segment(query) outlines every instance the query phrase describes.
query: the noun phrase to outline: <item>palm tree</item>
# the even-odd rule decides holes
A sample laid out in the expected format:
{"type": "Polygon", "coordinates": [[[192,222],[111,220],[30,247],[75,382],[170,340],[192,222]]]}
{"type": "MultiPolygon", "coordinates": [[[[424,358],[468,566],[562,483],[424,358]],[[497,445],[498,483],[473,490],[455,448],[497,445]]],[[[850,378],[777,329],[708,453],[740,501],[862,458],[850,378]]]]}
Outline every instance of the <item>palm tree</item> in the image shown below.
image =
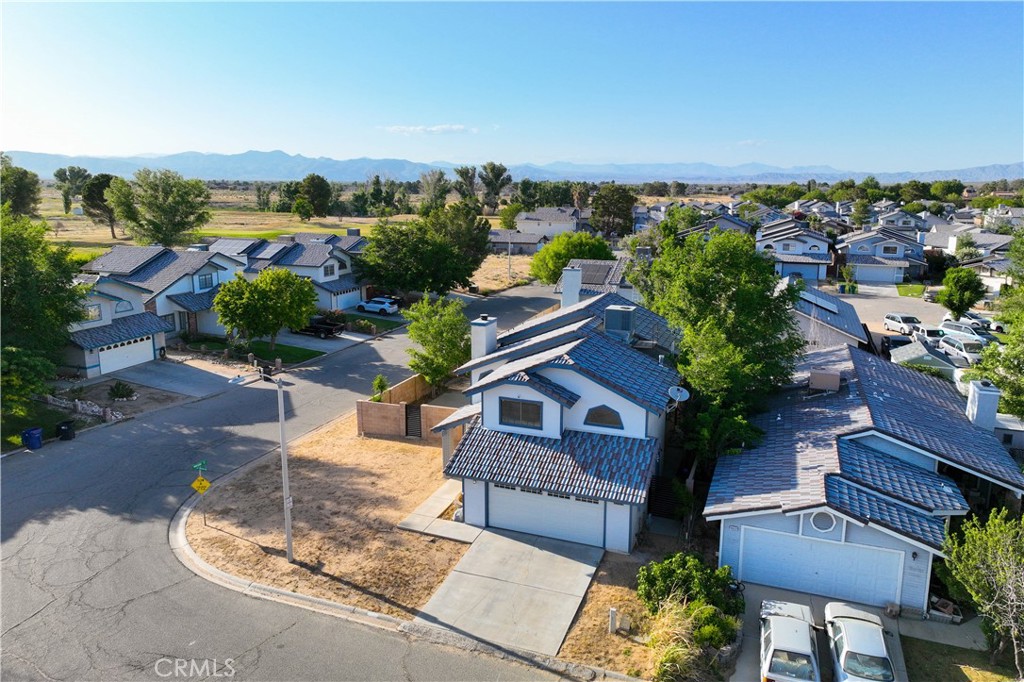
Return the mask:
{"type": "Polygon", "coordinates": [[[483,203],[485,207],[490,209],[492,213],[496,210],[501,191],[512,184],[512,179],[504,165],[493,162],[487,162],[482,166],[479,176],[480,181],[484,188],[484,194],[483,203]]]}

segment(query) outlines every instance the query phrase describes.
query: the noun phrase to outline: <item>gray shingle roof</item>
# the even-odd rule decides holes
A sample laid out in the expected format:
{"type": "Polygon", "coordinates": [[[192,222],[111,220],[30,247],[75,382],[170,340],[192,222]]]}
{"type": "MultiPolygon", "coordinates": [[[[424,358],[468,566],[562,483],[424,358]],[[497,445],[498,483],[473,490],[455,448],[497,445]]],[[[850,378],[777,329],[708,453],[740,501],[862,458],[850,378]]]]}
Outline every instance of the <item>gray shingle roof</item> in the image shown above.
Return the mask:
{"type": "Polygon", "coordinates": [[[334,294],[353,290],[360,287],[354,274],[349,273],[339,276],[337,279],[324,282],[313,281],[314,286],[334,294]]]}
{"type": "Polygon", "coordinates": [[[274,264],[281,266],[299,266],[318,267],[324,264],[331,256],[334,246],[326,243],[298,243],[274,260],[274,264]]]}
{"type": "MultiPolygon", "coordinates": [[[[172,250],[168,249],[163,253],[143,266],[129,274],[115,276],[115,279],[140,286],[156,295],[185,276],[193,274],[209,263],[211,259],[219,255],[215,252],[203,251],[172,250]]],[[[218,270],[226,270],[223,266],[213,263],[218,270]]]]}
{"type": "Polygon", "coordinates": [[[592,322],[593,318],[587,317],[565,326],[507,345],[488,355],[473,359],[463,365],[456,370],[456,374],[464,374],[480,367],[501,361],[510,361],[522,358],[529,355],[563,345],[573,340],[583,338],[584,334],[583,328],[592,322]]]}
{"type": "Polygon", "coordinates": [[[431,428],[432,432],[439,433],[443,431],[469,422],[479,417],[482,407],[482,403],[472,403],[461,407],[431,428]]]}
{"type": "Polygon", "coordinates": [[[161,332],[173,331],[173,325],[162,320],[152,312],[142,312],[134,315],[113,319],[110,324],[71,332],[71,342],[78,347],[88,350],[135,339],[161,332]]]}
{"type": "Polygon", "coordinates": [[[910,261],[906,259],[887,258],[871,255],[850,254],[846,256],[847,264],[870,266],[875,266],[898,267],[904,268],[909,267],[910,261]]]}
{"type": "Polygon", "coordinates": [[[918,341],[913,342],[890,350],[890,357],[892,362],[902,364],[909,363],[926,358],[930,358],[942,362],[952,368],[954,364],[947,355],[937,350],[918,341]]]}
{"type": "Polygon", "coordinates": [[[794,306],[797,311],[854,338],[863,343],[867,343],[867,339],[861,322],[855,308],[845,300],[833,296],[813,287],[805,286],[800,298],[794,306]]]}
{"type": "Polygon", "coordinates": [[[447,476],[465,478],[628,504],[641,504],[645,501],[660,447],[658,439],[640,439],[567,430],[563,431],[561,438],[548,438],[507,433],[484,428],[477,417],[466,431],[444,471],[447,476]]]}
{"type": "Polygon", "coordinates": [[[167,298],[189,312],[201,312],[212,308],[214,298],[219,291],[220,285],[201,293],[193,293],[189,292],[177,294],[168,295],[167,298]]]}
{"type": "MultiPolygon", "coordinates": [[[[622,286],[631,287],[625,278],[625,268],[631,258],[627,256],[620,256],[613,260],[575,259],[570,260],[566,267],[579,267],[582,271],[582,279],[581,294],[590,295],[607,292],[615,292],[622,286]]],[[[562,293],[562,280],[561,275],[555,286],[554,293],[562,293]]]]}
{"type": "Polygon", "coordinates": [[[524,233],[517,230],[492,230],[488,233],[491,244],[520,244],[535,245],[547,238],[542,234],[524,233]]]}
{"type": "Polygon", "coordinates": [[[531,211],[523,211],[517,215],[517,220],[524,220],[544,222],[571,222],[577,220],[577,213],[575,208],[571,207],[539,207],[531,211]]]}
{"type": "Polygon", "coordinates": [[[102,273],[108,273],[112,275],[126,275],[133,272],[163,253],[168,250],[161,246],[136,246],[118,245],[113,247],[107,252],[96,258],[83,266],[82,270],[87,272],[102,273]]]}
{"type": "Polygon", "coordinates": [[[220,253],[230,256],[238,256],[245,255],[254,250],[266,240],[258,239],[244,239],[222,238],[215,241],[209,245],[209,251],[220,253]]]}
{"type": "Polygon", "coordinates": [[[766,253],[770,253],[774,260],[785,263],[804,264],[812,264],[827,265],[831,263],[831,255],[827,253],[791,253],[772,250],[766,251],[766,253]]]}

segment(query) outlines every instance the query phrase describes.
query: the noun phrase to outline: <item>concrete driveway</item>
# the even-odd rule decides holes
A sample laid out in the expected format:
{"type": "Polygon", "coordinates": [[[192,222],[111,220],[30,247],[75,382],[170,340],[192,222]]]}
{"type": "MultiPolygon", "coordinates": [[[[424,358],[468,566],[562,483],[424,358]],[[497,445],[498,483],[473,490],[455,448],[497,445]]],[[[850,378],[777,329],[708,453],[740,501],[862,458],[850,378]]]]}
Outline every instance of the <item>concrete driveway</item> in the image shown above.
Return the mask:
{"type": "Polygon", "coordinates": [[[283,328],[278,335],[276,341],[281,344],[328,353],[348,348],[366,337],[362,336],[344,334],[323,339],[309,335],[293,333],[283,328]]]}
{"type": "Polygon", "coordinates": [[[604,549],[513,532],[484,530],[416,618],[416,622],[443,627],[463,635],[497,644],[549,655],[556,655],[573,620],[603,554],[604,549]]]}
{"type": "Polygon", "coordinates": [[[197,397],[203,397],[222,392],[229,386],[227,377],[183,364],[167,361],[151,361],[112,373],[109,377],[166,391],[197,397]]]}
{"type": "MultiPolygon", "coordinates": [[[[824,608],[827,603],[838,600],[820,596],[747,583],[744,593],[746,608],[743,618],[743,641],[734,672],[729,682],[750,682],[759,679],[760,655],[759,651],[760,625],[759,616],[761,602],[765,600],[778,600],[810,606],[816,625],[824,627],[824,608]]],[[[899,621],[886,616],[880,608],[862,607],[881,617],[886,635],[886,643],[893,666],[896,682],[907,682],[908,678],[900,641],[899,621]]],[[[819,664],[822,674],[822,682],[832,682],[833,674],[827,636],[823,630],[817,633],[817,642],[820,660],[819,664]]]]}

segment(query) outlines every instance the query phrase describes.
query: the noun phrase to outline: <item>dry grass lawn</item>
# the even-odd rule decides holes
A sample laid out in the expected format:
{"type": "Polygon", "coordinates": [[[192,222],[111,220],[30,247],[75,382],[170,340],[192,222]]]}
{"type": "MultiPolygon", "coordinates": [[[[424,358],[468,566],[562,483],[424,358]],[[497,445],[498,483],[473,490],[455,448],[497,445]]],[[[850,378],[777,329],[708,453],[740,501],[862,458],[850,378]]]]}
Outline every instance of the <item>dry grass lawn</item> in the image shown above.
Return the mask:
{"type": "Polygon", "coordinates": [[[284,557],[283,515],[279,460],[274,458],[226,485],[208,492],[189,519],[186,531],[190,544],[203,559],[226,572],[276,587],[409,619],[422,607],[465,552],[467,545],[397,529],[395,525],[442,484],[440,449],[400,439],[369,439],[356,435],[354,413],[336,421],[289,446],[290,486],[295,505],[292,511],[295,565],[288,564],[284,557]]]}
{"type": "Polygon", "coordinates": [[[487,256],[483,263],[474,274],[472,280],[480,289],[481,293],[494,293],[527,283],[532,279],[530,273],[531,255],[515,255],[511,256],[512,272],[512,278],[509,280],[509,257],[505,255],[498,255],[492,254],[487,256]]]}
{"type": "Polygon", "coordinates": [[[188,396],[127,382],[136,392],[137,400],[116,401],[109,397],[108,392],[111,386],[115,385],[115,380],[108,380],[83,387],[74,387],[60,396],[69,399],[76,399],[87,400],[105,408],[110,408],[121,413],[126,416],[133,416],[180,402],[188,398],[188,396]]]}
{"type": "Polygon", "coordinates": [[[597,666],[625,674],[650,679],[653,674],[652,650],[622,634],[607,633],[609,609],[613,607],[630,618],[633,636],[642,635],[648,618],[646,609],[636,595],[636,576],[639,568],[650,561],[663,559],[665,555],[684,549],[682,543],[666,536],[649,536],[644,545],[628,556],[607,552],[600,563],[570,630],[559,652],[559,657],[570,661],[597,666]]]}

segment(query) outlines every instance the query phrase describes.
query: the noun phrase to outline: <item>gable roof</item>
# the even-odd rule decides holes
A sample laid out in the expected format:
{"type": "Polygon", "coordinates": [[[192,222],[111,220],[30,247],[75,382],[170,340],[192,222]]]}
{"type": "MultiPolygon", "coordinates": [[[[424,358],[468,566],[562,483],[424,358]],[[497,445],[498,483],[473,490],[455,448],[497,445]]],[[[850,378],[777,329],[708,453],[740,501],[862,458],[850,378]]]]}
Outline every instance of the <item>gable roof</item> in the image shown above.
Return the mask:
{"type": "Polygon", "coordinates": [[[168,250],[149,262],[142,267],[129,274],[115,276],[115,279],[140,286],[156,295],[183,277],[194,274],[207,265],[211,265],[219,270],[227,270],[223,266],[211,260],[217,257],[226,257],[215,252],[206,251],[168,250]]]}
{"type": "Polygon", "coordinates": [[[902,364],[912,363],[917,360],[928,358],[941,363],[951,368],[957,367],[949,356],[927,345],[923,344],[919,341],[912,341],[914,342],[895,348],[891,349],[890,354],[891,362],[902,364]]]}
{"type": "Polygon", "coordinates": [[[166,322],[152,312],[143,312],[137,314],[113,319],[107,324],[71,332],[70,337],[71,343],[86,350],[96,349],[105,346],[141,338],[155,333],[173,331],[173,324],[166,322]]]}
{"type": "Polygon", "coordinates": [[[115,275],[126,275],[132,273],[168,250],[161,246],[137,246],[117,245],[83,266],[82,271],[115,275]]]}
{"type": "Polygon", "coordinates": [[[214,299],[219,291],[220,285],[201,293],[195,293],[187,292],[178,294],[168,295],[167,298],[189,312],[200,312],[211,309],[213,304],[214,299]]]}
{"type": "MultiPolygon", "coordinates": [[[[574,267],[582,269],[580,294],[592,295],[607,292],[614,292],[623,287],[632,287],[625,279],[625,269],[630,260],[630,256],[619,256],[613,260],[572,259],[568,262],[567,267],[574,267]]],[[[554,293],[562,293],[562,277],[560,276],[554,288],[554,293]]]]}
{"type": "Polygon", "coordinates": [[[856,310],[851,304],[844,300],[824,292],[816,288],[805,286],[794,307],[797,312],[828,326],[862,343],[867,343],[867,338],[856,310]]]}
{"type": "Polygon", "coordinates": [[[502,230],[491,230],[489,233],[489,239],[492,244],[497,243],[510,244],[522,244],[535,245],[542,241],[547,241],[547,236],[535,233],[524,233],[517,230],[502,230]]]}
{"type": "Polygon", "coordinates": [[[544,222],[561,222],[576,221],[578,218],[578,211],[573,207],[539,207],[531,211],[524,211],[518,214],[516,220],[524,220],[544,222]]]}

